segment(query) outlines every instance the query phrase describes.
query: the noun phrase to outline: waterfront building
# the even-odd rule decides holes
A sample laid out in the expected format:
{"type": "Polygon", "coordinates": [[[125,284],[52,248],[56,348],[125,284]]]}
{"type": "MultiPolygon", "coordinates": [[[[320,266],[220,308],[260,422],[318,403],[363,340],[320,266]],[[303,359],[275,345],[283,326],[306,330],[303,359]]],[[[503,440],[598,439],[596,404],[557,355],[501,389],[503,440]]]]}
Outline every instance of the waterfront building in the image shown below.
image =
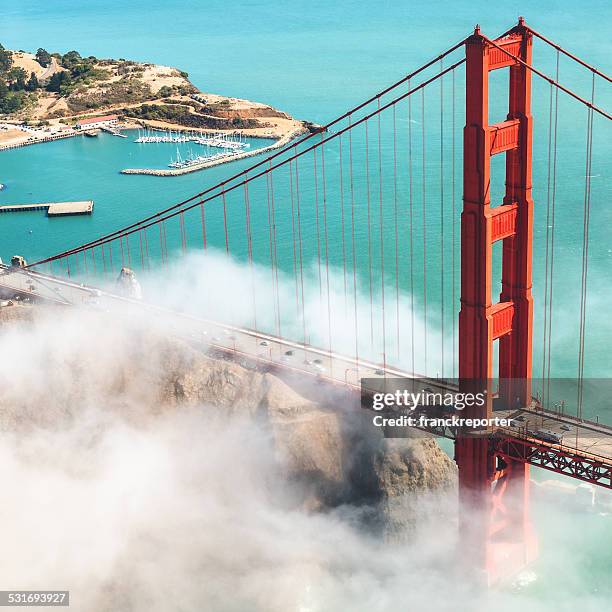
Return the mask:
{"type": "Polygon", "coordinates": [[[76,125],[76,129],[81,130],[97,129],[103,127],[107,127],[112,126],[117,124],[118,120],[118,115],[104,115],[106,116],[85,118],[78,121],[76,125]]]}

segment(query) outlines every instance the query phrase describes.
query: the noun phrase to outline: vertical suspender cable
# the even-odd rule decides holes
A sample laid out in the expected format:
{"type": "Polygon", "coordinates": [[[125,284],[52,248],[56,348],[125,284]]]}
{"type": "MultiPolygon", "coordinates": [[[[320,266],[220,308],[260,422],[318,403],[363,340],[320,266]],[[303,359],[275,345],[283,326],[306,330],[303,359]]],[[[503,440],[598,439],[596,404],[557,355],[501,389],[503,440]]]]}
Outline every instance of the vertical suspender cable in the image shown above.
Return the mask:
{"type": "Polygon", "coordinates": [[[543,309],[543,328],[542,351],[542,390],[541,392],[543,405],[546,406],[545,391],[546,391],[545,382],[547,350],[548,300],[549,269],[550,231],[551,200],[552,186],[552,153],[553,131],[553,86],[551,83],[549,95],[549,117],[548,150],[547,191],[546,229],[545,238],[546,245],[545,250],[545,279],[543,309]]]}
{"type": "Polygon", "coordinates": [[[456,305],[456,263],[455,259],[456,253],[456,201],[455,180],[456,176],[455,172],[456,156],[456,90],[455,85],[456,71],[452,70],[452,159],[451,163],[452,167],[451,173],[452,181],[452,225],[451,256],[452,284],[452,376],[456,378],[457,374],[456,358],[458,349],[456,339],[456,320],[457,316],[456,305]]]}
{"type": "Polygon", "coordinates": [[[185,254],[186,250],[186,238],[185,231],[184,214],[182,211],[179,216],[180,233],[181,241],[181,245],[182,253],[185,254]]]}
{"type": "Polygon", "coordinates": [[[144,232],[144,236],[145,250],[147,265],[147,269],[150,270],[150,264],[149,251],[148,240],[147,231],[145,227],[143,231],[144,232]]]}
{"type": "Polygon", "coordinates": [[[307,343],[305,308],[304,280],[303,275],[303,256],[302,235],[301,212],[300,198],[299,181],[299,161],[297,157],[295,160],[295,173],[296,195],[298,230],[299,250],[300,272],[301,300],[303,335],[303,343],[305,347],[307,343]]]}
{"type": "MultiPolygon", "coordinates": [[[[594,117],[593,109],[588,108],[585,184],[583,230],[582,274],[581,287],[580,325],[579,342],[578,388],[577,415],[579,419],[583,419],[583,397],[585,354],[585,340],[587,308],[588,273],[589,230],[590,222],[590,210],[591,188],[593,130],[594,117]]],[[[592,77],[592,88],[591,103],[594,103],[595,83],[595,73],[592,77]]]]}
{"type": "Polygon", "coordinates": [[[343,164],[343,154],[342,135],[338,137],[339,143],[339,178],[340,194],[341,216],[342,248],[343,274],[344,296],[344,300],[345,316],[347,309],[347,278],[346,255],[346,245],[345,222],[345,208],[344,187],[343,164]]]}
{"type": "Polygon", "coordinates": [[[423,292],[424,314],[424,370],[423,374],[427,375],[428,371],[428,348],[427,335],[428,331],[427,310],[427,233],[426,210],[426,145],[425,122],[425,89],[423,88],[421,92],[422,128],[422,221],[423,243],[423,292]]]}
{"type": "Polygon", "coordinates": [[[272,218],[272,236],[274,252],[273,270],[274,272],[274,280],[276,287],[276,299],[277,321],[277,336],[282,337],[281,322],[280,291],[278,269],[277,236],[274,188],[272,168],[269,173],[270,179],[271,206],[272,218]]]}
{"type": "MultiPolygon", "coordinates": [[[[332,333],[330,291],[329,268],[329,250],[328,233],[327,210],[327,194],[326,185],[325,162],[325,157],[324,144],[321,144],[321,157],[322,179],[323,201],[324,240],[325,246],[326,287],[327,307],[328,331],[328,342],[330,355],[332,352],[332,333]]],[[[330,356],[330,362],[333,366],[333,360],[330,356]]]]}
{"type": "MultiPolygon", "coordinates": [[[[444,265],[445,255],[444,248],[445,244],[444,227],[444,76],[440,77],[440,214],[441,236],[441,278],[440,282],[441,326],[441,375],[444,379],[445,371],[445,323],[444,319],[445,313],[444,302],[445,298],[444,275],[444,265]]],[[[440,70],[442,73],[443,67],[443,58],[440,61],[440,70]]]]}
{"type": "Polygon", "coordinates": [[[247,236],[247,250],[250,272],[252,289],[253,311],[253,328],[257,330],[257,312],[256,289],[255,275],[254,271],[253,258],[252,231],[251,223],[250,206],[249,185],[248,181],[245,181],[244,188],[245,211],[247,236]]]}
{"type": "MultiPolygon", "coordinates": [[[[555,227],[556,201],[557,151],[558,117],[559,89],[556,87],[555,96],[554,121],[553,136],[553,159],[552,182],[551,211],[551,242],[550,265],[548,306],[549,310],[548,316],[547,349],[547,371],[546,375],[547,387],[547,402],[550,398],[551,358],[552,335],[553,331],[552,322],[553,315],[554,263],[555,227]]],[[[558,82],[559,74],[559,53],[557,53],[556,70],[556,79],[558,82]]]]}
{"type": "Polygon", "coordinates": [[[384,253],[384,226],[383,203],[383,182],[382,159],[381,128],[380,97],[378,100],[378,114],[377,118],[378,132],[378,147],[379,193],[379,222],[380,226],[379,230],[380,242],[381,270],[381,286],[382,328],[382,342],[383,370],[386,375],[386,329],[385,306],[385,276],[384,253]]]}
{"type": "Polygon", "coordinates": [[[139,231],[140,255],[141,259],[141,269],[144,270],[145,266],[144,261],[144,257],[143,238],[142,231],[143,230],[139,231]]]}
{"type": "Polygon", "coordinates": [[[201,219],[202,235],[203,247],[205,251],[207,248],[206,224],[205,219],[205,211],[204,204],[200,204],[201,214],[201,219]]]}
{"type": "Polygon", "coordinates": [[[227,207],[226,196],[225,185],[223,186],[222,197],[223,212],[224,232],[226,253],[229,257],[229,238],[227,216],[227,207]]]}
{"type": "Polygon", "coordinates": [[[298,285],[297,262],[297,243],[296,238],[295,215],[294,186],[293,188],[293,163],[290,159],[289,166],[289,184],[290,192],[291,214],[292,240],[293,262],[293,268],[295,283],[296,316],[299,320],[299,292],[298,285]]]}
{"type": "Polygon", "coordinates": [[[318,182],[317,153],[317,147],[313,147],[314,180],[315,210],[315,221],[317,245],[318,278],[319,280],[319,292],[320,306],[322,299],[322,283],[321,260],[320,230],[319,211],[318,182]]]}
{"type": "Polygon", "coordinates": [[[395,278],[396,300],[396,338],[397,354],[398,364],[401,355],[400,344],[400,312],[399,289],[399,254],[398,199],[397,155],[397,133],[396,110],[396,105],[393,105],[393,166],[394,186],[393,190],[394,206],[395,254],[395,278]]]}
{"type": "MultiPolygon", "coordinates": [[[[365,152],[367,204],[368,246],[368,259],[369,281],[370,311],[370,334],[371,352],[374,353],[373,312],[373,297],[372,274],[372,251],[371,228],[371,212],[370,189],[369,162],[369,145],[368,122],[366,119],[365,124],[365,152]]],[[[371,354],[371,358],[376,357],[371,354]]]]}
{"type": "MultiPolygon", "coordinates": [[[[358,316],[357,293],[357,277],[356,254],[355,231],[355,208],[354,185],[353,162],[352,129],[349,129],[349,171],[350,184],[351,204],[351,229],[352,251],[353,275],[353,291],[354,313],[355,343],[355,356],[358,374],[359,372],[359,355],[358,316]]],[[[348,118],[349,128],[351,125],[351,114],[348,118]]]]}
{"type": "Polygon", "coordinates": [[[277,314],[275,288],[276,288],[275,281],[274,255],[273,244],[273,226],[271,214],[270,183],[270,172],[266,172],[266,191],[267,197],[268,219],[269,252],[272,278],[272,294],[274,321],[274,326],[277,330],[277,314]]]}
{"type": "MultiPolygon", "coordinates": [[[[414,266],[413,229],[413,167],[412,144],[412,96],[408,97],[408,159],[409,181],[409,247],[410,269],[410,299],[411,321],[411,374],[415,375],[415,321],[414,278],[414,266]]],[[[408,81],[408,91],[410,91],[410,81],[408,81]]]]}

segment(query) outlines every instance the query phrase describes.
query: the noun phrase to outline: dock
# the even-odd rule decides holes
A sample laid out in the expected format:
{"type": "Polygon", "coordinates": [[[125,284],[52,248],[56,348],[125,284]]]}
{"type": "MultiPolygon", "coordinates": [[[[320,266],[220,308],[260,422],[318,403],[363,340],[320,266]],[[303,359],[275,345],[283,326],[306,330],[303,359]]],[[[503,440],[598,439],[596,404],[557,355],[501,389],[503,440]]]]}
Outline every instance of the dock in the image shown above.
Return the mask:
{"type": "Polygon", "coordinates": [[[94,205],[94,200],[88,200],[84,201],[25,204],[16,204],[0,206],[0,213],[37,211],[42,210],[46,211],[47,216],[51,217],[73,215],[83,215],[92,214],[94,205]]]}

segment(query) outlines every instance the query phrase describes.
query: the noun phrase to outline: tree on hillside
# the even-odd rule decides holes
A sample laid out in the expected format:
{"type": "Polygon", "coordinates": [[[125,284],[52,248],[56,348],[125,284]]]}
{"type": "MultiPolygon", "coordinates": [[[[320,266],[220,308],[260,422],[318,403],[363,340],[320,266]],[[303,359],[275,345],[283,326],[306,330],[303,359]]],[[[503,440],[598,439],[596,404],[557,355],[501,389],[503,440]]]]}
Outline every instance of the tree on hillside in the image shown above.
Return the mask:
{"type": "Polygon", "coordinates": [[[158,92],[157,96],[160,98],[170,97],[173,93],[173,89],[167,85],[163,85],[158,92]]]}
{"type": "Polygon", "coordinates": [[[40,87],[40,84],[34,72],[31,72],[30,78],[26,84],[25,89],[28,91],[34,91],[40,87]]]}
{"type": "Polygon", "coordinates": [[[53,74],[48,83],[46,89],[51,92],[61,93],[62,86],[66,86],[71,82],[71,78],[68,72],[58,72],[53,74]]]}
{"type": "Polygon", "coordinates": [[[11,52],[7,50],[0,44],[0,73],[5,73],[9,71],[13,63],[12,56],[11,52]]]}
{"type": "Polygon", "coordinates": [[[14,67],[9,70],[7,76],[7,80],[9,84],[10,89],[14,91],[20,91],[25,89],[26,83],[27,73],[23,68],[19,67],[14,67]]]}
{"type": "Polygon", "coordinates": [[[80,55],[77,51],[73,50],[63,55],[61,59],[61,65],[65,68],[69,69],[83,60],[80,55]]]}
{"type": "Polygon", "coordinates": [[[0,113],[4,113],[9,114],[17,111],[21,109],[25,102],[25,97],[24,92],[18,92],[10,91],[6,83],[0,79],[0,113]]]}
{"type": "Polygon", "coordinates": [[[51,54],[43,48],[39,48],[37,52],[35,57],[38,62],[42,67],[46,67],[50,65],[52,58],[51,54]]]}

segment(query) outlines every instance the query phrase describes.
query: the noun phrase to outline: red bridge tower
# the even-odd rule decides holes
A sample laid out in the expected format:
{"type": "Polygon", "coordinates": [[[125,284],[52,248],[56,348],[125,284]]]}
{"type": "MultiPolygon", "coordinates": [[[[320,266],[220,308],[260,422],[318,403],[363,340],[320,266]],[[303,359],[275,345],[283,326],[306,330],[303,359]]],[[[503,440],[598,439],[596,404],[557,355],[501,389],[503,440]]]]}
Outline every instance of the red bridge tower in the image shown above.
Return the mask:
{"type": "MultiPolygon", "coordinates": [[[[461,219],[461,308],[459,320],[459,375],[462,386],[485,385],[492,379],[500,379],[499,397],[489,398],[486,406],[472,410],[466,417],[491,418],[494,405],[528,406],[531,397],[529,381],[532,368],[532,226],[533,222],[532,179],[532,152],[531,79],[530,70],[490,44],[477,28],[466,44],[466,124],[464,132],[464,204],[461,219]],[[489,126],[488,90],[489,72],[509,67],[509,102],[507,120],[489,126]],[[506,154],[506,187],[503,202],[490,202],[491,156],[506,154]],[[502,288],[498,303],[492,301],[492,246],[498,240],[503,241],[502,288]],[[499,372],[493,372],[494,342],[499,342],[499,372]]],[[[526,463],[505,461],[494,453],[492,441],[486,433],[461,435],[456,441],[455,454],[459,469],[460,529],[463,550],[472,564],[485,569],[487,583],[491,583],[520,569],[535,556],[536,546],[529,520],[529,467],[526,463]]],[[[531,66],[532,38],[521,17],[516,28],[494,42],[531,66]]]]}

